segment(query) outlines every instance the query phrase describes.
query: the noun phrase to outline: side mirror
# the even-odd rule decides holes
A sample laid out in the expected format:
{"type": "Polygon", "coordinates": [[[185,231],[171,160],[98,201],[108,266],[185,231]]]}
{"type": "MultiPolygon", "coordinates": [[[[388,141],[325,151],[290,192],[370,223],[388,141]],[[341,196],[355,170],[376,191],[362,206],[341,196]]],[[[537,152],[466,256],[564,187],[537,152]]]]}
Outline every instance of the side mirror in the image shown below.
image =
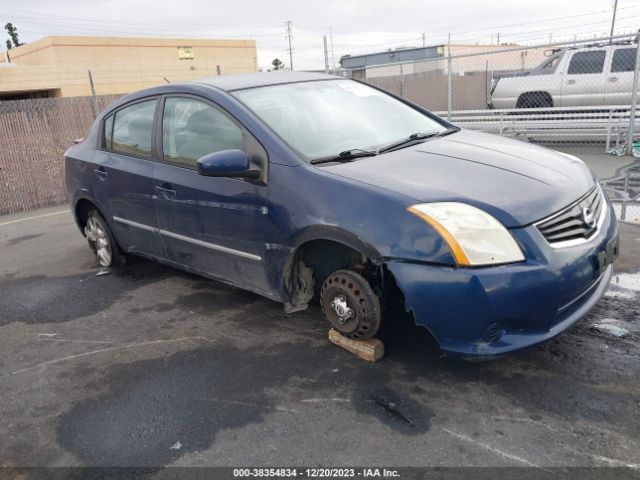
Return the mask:
{"type": "Polygon", "coordinates": [[[225,177],[234,177],[259,178],[261,171],[257,168],[253,168],[247,155],[239,149],[232,149],[215,152],[205,155],[197,160],[198,172],[202,176],[225,177]]]}

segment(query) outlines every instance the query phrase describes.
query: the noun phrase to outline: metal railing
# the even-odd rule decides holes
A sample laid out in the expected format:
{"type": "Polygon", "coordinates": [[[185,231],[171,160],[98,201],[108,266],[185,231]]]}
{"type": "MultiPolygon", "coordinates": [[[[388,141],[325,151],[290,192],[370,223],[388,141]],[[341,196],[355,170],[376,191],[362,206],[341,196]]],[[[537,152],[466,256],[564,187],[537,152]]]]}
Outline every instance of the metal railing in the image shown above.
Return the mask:
{"type": "Polygon", "coordinates": [[[624,178],[623,190],[624,196],[623,200],[620,203],[620,219],[624,221],[630,221],[634,223],[640,223],[640,165],[634,165],[626,170],[624,178]]]}
{"type": "Polygon", "coordinates": [[[448,116],[451,122],[463,127],[529,141],[600,142],[605,144],[605,151],[609,152],[613,144],[617,150],[627,138],[630,115],[630,106],[611,105],[599,107],[563,107],[520,109],[457,110],[450,113],[446,111],[436,111],[435,114],[444,117],[448,116]]]}

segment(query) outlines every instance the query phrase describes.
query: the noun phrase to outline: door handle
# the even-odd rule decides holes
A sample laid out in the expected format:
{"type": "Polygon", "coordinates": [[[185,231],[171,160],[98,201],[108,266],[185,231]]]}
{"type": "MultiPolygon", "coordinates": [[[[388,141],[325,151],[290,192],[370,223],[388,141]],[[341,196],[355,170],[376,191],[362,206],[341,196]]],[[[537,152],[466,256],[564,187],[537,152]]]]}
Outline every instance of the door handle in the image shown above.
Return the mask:
{"type": "Polygon", "coordinates": [[[608,80],[608,81],[614,83],[612,82],[616,82],[618,81],[618,77],[610,77],[608,80]]]}
{"type": "Polygon", "coordinates": [[[166,199],[171,199],[175,198],[176,194],[176,191],[171,188],[171,185],[165,183],[163,186],[155,186],[154,188],[156,192],[166,199]]]}
{"type": "Polygon", "coordinates": [[[101,165],[101,167],[94,169],[94,173],[102,180],[104,180],[107,178],[108,174],[108,173],[101,165]]]}
{"type": "Polygon", "coordinates": [[[576,83],[576,80],[572,79],[569,79],[567,82],[568,85],[572,85],[576,83]]]}

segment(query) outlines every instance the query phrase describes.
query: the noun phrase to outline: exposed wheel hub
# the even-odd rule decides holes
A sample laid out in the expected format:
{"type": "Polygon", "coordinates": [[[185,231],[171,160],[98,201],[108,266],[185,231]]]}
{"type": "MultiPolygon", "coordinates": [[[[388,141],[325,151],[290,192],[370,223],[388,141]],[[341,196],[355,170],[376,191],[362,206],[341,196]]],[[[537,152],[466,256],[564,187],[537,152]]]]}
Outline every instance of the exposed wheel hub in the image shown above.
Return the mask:
{"type": "Polygon", "coordinates": [[[320,294],[320,301],[323,312],[332,327],[345,336],[356,339],[362,339],[371,338],[379,329],[381,318],[381,311],[379,301],[376,295],[366,279],[356,272],[349,270],[337,270],[328,276],[324,282],[320,294]]]}
{"type": "Polygon", "coordinates": [[[353,316],[353,311],[348,305],[346,297],[344,295],[335,296],[330,303],[330,307],[335,311],[338,317],[338,321],[343,324],[353,316]]]}

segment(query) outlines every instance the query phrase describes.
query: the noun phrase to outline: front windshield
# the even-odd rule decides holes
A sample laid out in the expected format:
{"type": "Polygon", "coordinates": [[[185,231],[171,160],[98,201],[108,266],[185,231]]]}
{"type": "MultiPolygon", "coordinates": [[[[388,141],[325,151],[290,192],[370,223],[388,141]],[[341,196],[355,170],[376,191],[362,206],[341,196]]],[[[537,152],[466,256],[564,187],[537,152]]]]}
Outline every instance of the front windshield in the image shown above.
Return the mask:
{"type": "Polygon", "coordinates": [[[445,131],[446,127],[433,119],[388,95],[366,85],[350,80],[327,80],[277,85],[237,91],[233,94],[254,112],[293,149],[308,159],[314,159],[332,156],[346,150],[359,149],[374,149],[380,146],[404,139],[415,133],[433,133],[445,131]]]}

